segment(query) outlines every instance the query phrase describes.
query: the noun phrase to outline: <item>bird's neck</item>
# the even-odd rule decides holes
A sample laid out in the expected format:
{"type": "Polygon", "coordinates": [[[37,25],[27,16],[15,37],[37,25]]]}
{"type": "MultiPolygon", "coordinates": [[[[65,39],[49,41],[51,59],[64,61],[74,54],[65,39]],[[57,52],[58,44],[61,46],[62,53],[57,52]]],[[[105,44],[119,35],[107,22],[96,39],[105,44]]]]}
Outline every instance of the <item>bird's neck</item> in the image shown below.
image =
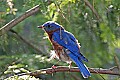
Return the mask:
{"type": "Polygon", "coordinates": [[[50,40],[52,40],[52,36],[54,32],[63,30],[65,29],[61,27],[61,28],[56,29],[51,31],[46,31],[48,35],[50,40]]]}
{"type": "Polygon", "coordinates": [[[51,34],[50,35],[57,31],[64,30],[62,27],[60,28],[58,28],[54,30],[49,31],[45,31],[49,34],[47,35],[51,34]]]}

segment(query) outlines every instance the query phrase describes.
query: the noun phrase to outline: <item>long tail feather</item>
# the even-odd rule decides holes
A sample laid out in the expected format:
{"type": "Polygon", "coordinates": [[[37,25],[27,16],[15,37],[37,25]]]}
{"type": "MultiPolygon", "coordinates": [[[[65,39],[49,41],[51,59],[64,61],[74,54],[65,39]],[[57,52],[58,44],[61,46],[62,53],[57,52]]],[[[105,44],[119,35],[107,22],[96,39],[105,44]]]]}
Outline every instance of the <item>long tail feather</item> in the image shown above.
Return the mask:
{"type": "Polygon", "coordinates": [[[81,73],[84,78],[88,78],[90,75],[90,73],[88,69],[85,64],[82,63],[82,60],[81,60],[76,56],[71,53],[69,55],[70,57],[75,63],[79,68],[81,73]]]}
{"type": "Polygon", "coordinates": [[[83,62],[77,59],[76,60],[78,61],[75,62],[76,64],[79,68],[81,73],[84,78],[88,78],[90,75],[90,73],[88,69],[85,64],[81,63],[83,62]]]}
{"type": "Polygon", "coordinates": [[[79,58],[80,58],[85,61],[88,62],[88,58],[87,60],[81,52],[79,58]]]}

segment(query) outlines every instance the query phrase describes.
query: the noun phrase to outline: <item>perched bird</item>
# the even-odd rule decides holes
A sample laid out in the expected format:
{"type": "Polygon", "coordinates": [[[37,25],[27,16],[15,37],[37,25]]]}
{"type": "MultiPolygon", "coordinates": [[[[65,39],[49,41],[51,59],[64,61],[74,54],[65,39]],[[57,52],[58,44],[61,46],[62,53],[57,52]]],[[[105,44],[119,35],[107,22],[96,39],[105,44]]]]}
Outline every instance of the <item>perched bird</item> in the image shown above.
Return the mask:
{"type": "Polygon", "coordinates": [[[69,32],[65,30],[62,26],[57,23],[53,21],[49,21],[45,23],[41,26],[38,26],[38,28],[43,28],[44,31],[48,34],[49,38],[49,39],[51,42],[55,51],[54,55],[53,53],[54,57],[55,57],[70,64],[71,64],[72,60],[79,68],[81,73],[84,78],[88,78],[90,75],[90,73],[88,69],[84,63],[81,61],[85,61],[88,62],[88,61],[80,52],[80,48],[79,44],[77,40],[72,33],[69,32]]]}

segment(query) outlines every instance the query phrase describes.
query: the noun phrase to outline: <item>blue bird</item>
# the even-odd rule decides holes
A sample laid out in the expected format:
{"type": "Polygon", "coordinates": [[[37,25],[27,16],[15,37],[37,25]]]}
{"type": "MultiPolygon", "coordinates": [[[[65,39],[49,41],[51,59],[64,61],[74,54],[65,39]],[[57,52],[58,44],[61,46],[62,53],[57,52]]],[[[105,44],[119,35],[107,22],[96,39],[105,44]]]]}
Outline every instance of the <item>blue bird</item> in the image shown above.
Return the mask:
{"type": "Polygon", "coordinates": [[[86,66],[82,61],[84,61],[88,62],[88,61],[80,52],[80,48],[79,44],[77,40],[72,33],[69,32],[65,30],[62,26],[57,23],[53,21],[49,21],[45,23],[41,26],[38,26],[38,28],[43,28],[44,31],[48,34],[49,38],[49,39],[51,42],[55,51],[53,55],[53,57],[55,57],[62,61],[64,61],[70,64],[71,64],[72,61],[77,65],[81,73],[84,78],[87,78],[91,75],[87,67],[86,66]]]}

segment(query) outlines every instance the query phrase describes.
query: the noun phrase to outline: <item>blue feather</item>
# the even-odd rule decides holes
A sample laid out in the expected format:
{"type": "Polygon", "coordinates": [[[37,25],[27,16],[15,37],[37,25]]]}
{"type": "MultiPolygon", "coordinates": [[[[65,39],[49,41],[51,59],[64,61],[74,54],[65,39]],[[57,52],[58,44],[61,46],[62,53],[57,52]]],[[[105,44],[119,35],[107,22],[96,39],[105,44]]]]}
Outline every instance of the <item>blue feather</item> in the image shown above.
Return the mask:
{"type": "Polygon", "coordinates": [[[90,73],[88,69],[85,64],[82,63],[82,60],[77,57],[71,53],[69,54],[68,54],[70,58],[74,61],[77,66],[79,67],[80,71],[84,78],[88,78],[90,75],[90,73]]]}
{"type": "Polygon", "coordinates": [[[77,42],[74,36],[70,33],[66,32],[63,30],[62,30],[60,35],[60,31],[54,32],[52,37],[54,41],[55,41],[62,46],[70,51],[72,53],[68,53],[68,55],[75,63],[79,68],[81,73],[82,74],[84,78],[88,78],[90,75],[90,73],[88,69],[85,65],[86,64],[83,64],[82,60],[87,61],[88,61],[80,52],[80,50],[78,46],[77,42]],[[61,37],[63,38],[60,38],[61,37]]]}
{"type": "Polygon", "coordinates": [[[78,44],[75,37],[71,33],[69,33],[63,30],[62,30],[60,35],[60,31],[56,31],[56,32],[54,32],[52,37],[54,41],[55,41],[58,43],[62,46],[64,47],[73,53],[73,54],[76,55],[77,57],[80,57],[81,59],[85,61],[88,62],[88,60],[80,52],[80,50],[78,46],[78,44]],[[60,37],[60,36],[62,36],[60,37]],[[61,37],[63,37],[61,38],[61,37]]]}

